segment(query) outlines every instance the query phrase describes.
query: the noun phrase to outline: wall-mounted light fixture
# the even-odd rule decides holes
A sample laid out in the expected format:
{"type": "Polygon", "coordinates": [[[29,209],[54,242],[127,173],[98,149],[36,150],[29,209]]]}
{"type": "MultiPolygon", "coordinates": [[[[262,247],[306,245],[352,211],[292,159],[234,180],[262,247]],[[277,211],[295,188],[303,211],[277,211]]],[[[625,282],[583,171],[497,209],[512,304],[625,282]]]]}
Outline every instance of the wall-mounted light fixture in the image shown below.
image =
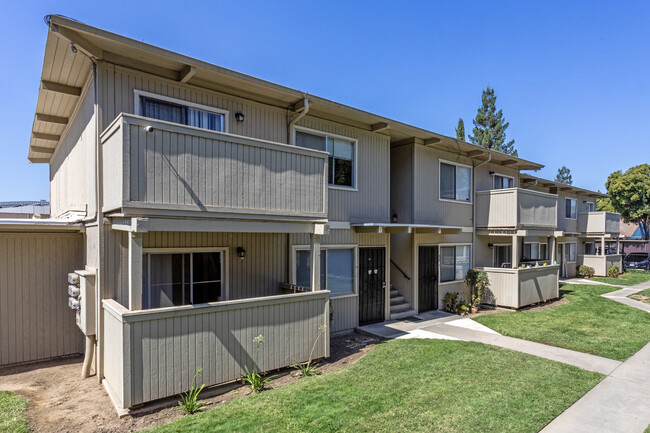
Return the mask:
{"type": "Polygon", "coordinates": [[[246,258],[247,253],[245,249],[242,247],[237,247],[237,254],[238,258],[242,260],[245,258],[246,258]]]}
{"type": "Polygon", "coordinates": [[[491,248],[495,247],[494,246],[494,244],[492,243],[488,243],[488,247],[491,248]]]}
{"type": "Polygon", "coordinates": [[[496,173],[493,171],[489,171],[489,175],[492,176],[496,173]]]}
{"type": "Polygon", "coordinates": [[[70,45],[70,49],[72,53],[76,54],[77,53],[77,49],[75,45],[72,42],[70,45]]]}
{"type": "Polygon", "coordinates": [[[393,214],[391,219],[392,223],[397,223],[398,221],[398,216],[397,214],[393,214]]]}
{"type": "Polygon", "coordinates": [[[245,119],[245,115],[241,112],[236,112],[234,116],[237,122],[243,122],[245,119]]]}
{"type": "Polygon", "coordinates": [[[145,132],[150,133],[154,131],[154,128],[151,126],[145,126],[144,128],[145,132]]]}

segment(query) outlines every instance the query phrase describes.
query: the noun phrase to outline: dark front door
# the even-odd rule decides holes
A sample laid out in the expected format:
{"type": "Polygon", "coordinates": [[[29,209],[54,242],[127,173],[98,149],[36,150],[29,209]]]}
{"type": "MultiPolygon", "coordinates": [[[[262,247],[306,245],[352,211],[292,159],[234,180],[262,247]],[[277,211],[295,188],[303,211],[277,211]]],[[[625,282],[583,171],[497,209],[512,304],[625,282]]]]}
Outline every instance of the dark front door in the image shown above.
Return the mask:
{"type": "Polygon", "coordinates": [[[418,277],[418,307],[419,313],[438,309],[438,246],[419,246],[418,277]]]}
{"type": "Polygon", "coordinates": [[[385,248],[359,248],[359,323],[361,326],[373,323],[384,321],[385,317],[385,248]]]}

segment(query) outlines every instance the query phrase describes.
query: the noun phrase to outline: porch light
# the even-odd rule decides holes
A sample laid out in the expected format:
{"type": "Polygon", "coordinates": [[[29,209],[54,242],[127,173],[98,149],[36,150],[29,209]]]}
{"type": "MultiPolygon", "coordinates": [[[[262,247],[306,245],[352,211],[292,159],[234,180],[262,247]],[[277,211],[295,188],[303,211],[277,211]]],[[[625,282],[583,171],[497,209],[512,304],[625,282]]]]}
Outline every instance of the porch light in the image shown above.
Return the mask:
{"type": "Polygon", "coordinates": [[[70,49],[72,53],[76,54],[77,53],[77,49],[75,45],[72,42],[70,45],[70,49]]]}
{"type": "Polygon", "coordinates": [[[488,243],[488,247],[491,248],[495,247],[494,246],[494,244],[492,243],[488,243]]]}
{"type": "Polygon", "coordinates": [[[398,216],[397,214],[393,214],[392,217],[392,223],[397,223],[398,221],[398,216]]]}
{"type": "Polygon", "coordinates": [[[238,258],[243,260],[246,256],[247,254],[246,250],[242,247],[237,247],[237,254],[238,258]]]}
{"type": "Polygon", "coordinates": [[[243,122],[245,118],[245,116],[242,112],[238,112],[234,115],[237,122],[243,122]]]}

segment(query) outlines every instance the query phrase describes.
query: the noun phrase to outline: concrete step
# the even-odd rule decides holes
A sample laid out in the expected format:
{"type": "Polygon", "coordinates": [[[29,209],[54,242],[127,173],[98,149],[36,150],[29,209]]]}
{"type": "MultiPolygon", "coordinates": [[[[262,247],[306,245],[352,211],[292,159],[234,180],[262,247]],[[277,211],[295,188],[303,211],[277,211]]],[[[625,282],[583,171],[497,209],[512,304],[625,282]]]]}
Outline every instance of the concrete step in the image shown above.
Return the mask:
{"type": "Polygon", "coordinates": [[[391,317],[390,315],[391,320],[398,320],[414,316],[417,314],[415,310],[408,308],[409,309],[404,309],[397,312],[392,312],[391,310],[391,317]]]}
{"type": "Polygon", "coordinates": [[[391,296],[390,299],[390,304],[392,305],[401,303],[405,301],[405,298],[401,295],[397,295],[395,296],[391,296]]]}
{"type": "Polygon", "coordinates": [[[391,301],[390,308],[391,313],[411,308],[410,304],[407,302],[403,301],[398,303],[392,303],[391,301]]]}
{"type": "Polygon", "coordinates": [[[390,295],[391,297],[399,295],[399,294],[398,290],[397,290],[393,288],[391,288],[390,291],[390,295]]]}

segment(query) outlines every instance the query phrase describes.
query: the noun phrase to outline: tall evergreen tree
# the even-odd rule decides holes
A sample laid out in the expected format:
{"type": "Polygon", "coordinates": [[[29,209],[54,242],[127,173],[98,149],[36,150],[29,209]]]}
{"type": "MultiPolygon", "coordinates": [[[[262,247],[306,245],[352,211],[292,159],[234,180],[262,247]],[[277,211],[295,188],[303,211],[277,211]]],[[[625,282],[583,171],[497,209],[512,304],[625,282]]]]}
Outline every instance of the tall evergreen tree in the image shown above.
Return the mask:
{"type": "Polygon", "coordinates": [[[506,122],[503,116],[502,110],[496,110],[496,96],[493,88],[489,86],[482,92],[482,104],[478,109],[476,117],[473,121],[474,127],[472,131],[473,135],[469,135],[469,139],[472,143],[486,148],[495,150],[509,155],[518,156],[517,150],[514,147],[515,140],[506,141],[506,130],[509,126],[509,122],[506,122]]]}
{"type": "Polygon", "coordinates": [[[462,118],[459,118],[457,127],[456,128],[456,139],[458,140],[465,141],[465,132],[464,123],[462,118]]]}
{"type": "Polygon", "coordinates": [[[568,185],[572,185],[572,176],[570,170],[570,169],[563,165],[562,167],[558,169],[555,179],[556,182],[562,183],[568,185]]]}

